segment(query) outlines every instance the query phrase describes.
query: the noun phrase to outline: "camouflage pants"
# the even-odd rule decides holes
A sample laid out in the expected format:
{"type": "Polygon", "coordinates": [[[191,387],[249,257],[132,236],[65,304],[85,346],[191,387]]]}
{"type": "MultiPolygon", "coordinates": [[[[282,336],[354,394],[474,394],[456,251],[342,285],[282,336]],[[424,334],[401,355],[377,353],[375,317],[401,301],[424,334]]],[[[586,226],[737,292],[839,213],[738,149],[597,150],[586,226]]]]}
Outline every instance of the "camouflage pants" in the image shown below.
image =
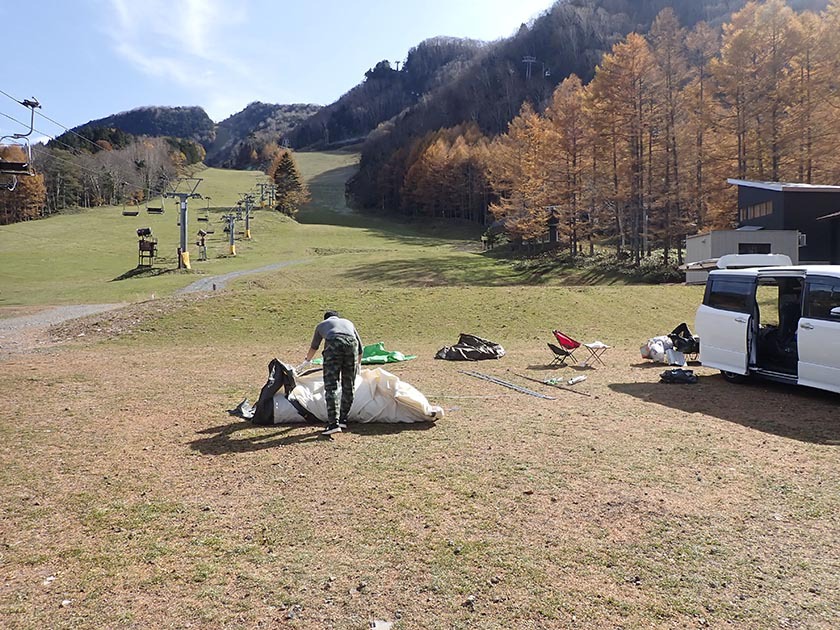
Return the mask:
{"type": "Polygon", "coordinates": [[[337,335],[332,339],[326,340],[323,355],[323,369],[326,405],[329,425],[335,423],[337,419],[346,420],[353,402],[358,353],[357,343],[354,337],[346,335],[337,335]],[[340,410],[337,416],[337,390],[340,378],[341,386],[340,410]]]}

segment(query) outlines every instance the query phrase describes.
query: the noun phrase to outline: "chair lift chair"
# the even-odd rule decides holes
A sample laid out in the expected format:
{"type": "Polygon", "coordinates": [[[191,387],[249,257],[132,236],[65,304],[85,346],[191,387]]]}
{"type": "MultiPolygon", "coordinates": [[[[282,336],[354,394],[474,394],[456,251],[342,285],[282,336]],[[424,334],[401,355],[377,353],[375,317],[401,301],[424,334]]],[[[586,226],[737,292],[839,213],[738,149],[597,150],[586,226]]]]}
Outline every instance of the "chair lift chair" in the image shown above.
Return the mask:
{"type": "Polygon", "coordinates": [[[547,345],[553,356],[552,360],[549,364],[550,367],[555,366],[562,367],[566,366],[566,359],[570,357],[571,353],[556,345],[549,342],[547,345]]]}

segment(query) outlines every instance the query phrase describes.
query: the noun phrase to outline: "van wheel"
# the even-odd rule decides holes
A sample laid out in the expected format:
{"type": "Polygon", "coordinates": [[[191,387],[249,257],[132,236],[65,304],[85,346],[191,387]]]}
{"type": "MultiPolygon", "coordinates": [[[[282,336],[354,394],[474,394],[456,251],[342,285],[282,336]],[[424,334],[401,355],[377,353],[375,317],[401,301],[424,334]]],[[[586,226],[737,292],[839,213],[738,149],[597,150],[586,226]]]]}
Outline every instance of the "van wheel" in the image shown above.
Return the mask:
{"type": "Polygon", "coordinates": [[[747,376],[739,374],[733,372],[725,371],[721,370],[721,374],[726,381],[732,383],[738,384],[743,383],[747,380],[747,376]]]}

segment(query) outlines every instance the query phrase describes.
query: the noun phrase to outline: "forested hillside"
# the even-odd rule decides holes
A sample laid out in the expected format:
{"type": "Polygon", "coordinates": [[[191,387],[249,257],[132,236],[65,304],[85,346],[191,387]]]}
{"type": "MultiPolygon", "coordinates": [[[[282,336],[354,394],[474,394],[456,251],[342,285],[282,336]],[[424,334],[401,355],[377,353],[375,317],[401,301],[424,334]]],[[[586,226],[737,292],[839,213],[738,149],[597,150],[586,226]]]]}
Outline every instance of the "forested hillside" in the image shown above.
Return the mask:
{"type": "Polygon", "coordinates": [[[76,134],[88,137],[94,136],[103,129],[118,130],[134,136],[174,137],[194,140],[206,146],[215,138],[215,125],[202,107],[142,107],[89,122],[55,138],[63,146],[81,147],[84,143],[76,134]]]}
{"type": "Polygon", "coordinates": [[[397,70],[387,61],[381,61],[366,72],[364,81],[293,130],[289,137],[293,146],[297,148],[318,148],[361,141],[381,123],[390,119],[405,110],[431,91],[456,79],[482,49],[482,43],[472,40],[443,37],[437,37],[425,41],[410,50],[402,69],[397,70]]]}
{"type": "Polygon", "coordinates": [[[686,29],[671,8],[659,12],[646,36],[633,32],[615,43],[586,80],[572,74],[563,80],[544,107],[541,101],[525,101],[503,134],[488,133],[475,121],[429,131],[401,144],[394,141],[406,132],[403,125],[379,131],[365,149],[362,170],[354,181],[353,191],[362,191],[367,205],[415,216],[453,217],[494,224],[514,242],[537,241],[546,234],[546,221],[553,215],[560,223],[560,233],[571,254],[593,250],[595,242],[612,242],[619,253],[628,253],[636,264],[654,248],[664,248],[666,260],[687,234],[730,225],[736,219],[734,193],[726,178],[834,184],[840,181],[840,131],[834,121],[840,105],[840,89],[834,79],[840,69],[840,0],[831,0],[823,12],[795,12],[782,0],[747,4],[719,28],[702,21],[686,29]]]}
{"type": "Polygon", "coordinates": [[[250,104],[242,111],[229,117],[217,125],[215,140],[207,148],[206,162],[210,165],[225,168],[244,168],[255,167],[264,168],[270,161],[276,147],[292,134],[297,126],[317,113],[322,107],[311,104],[302,104],[280,105],[255,102],[250,104]]]}
{"type": "Polygon", "coordinates": [[[504,132],[525,101],[529,102],[539,111],[546,107],[556,86],[567,76],[575,74],[585,82],[589,80],[602,56],[619,39],[631,31],[646,33],[656,14],[666,6],[671,6],[682,25],[691,25],[702,19],[719,24],[735,10],[744,5],[744,0],[561,0],[527,26],[523,24],[513,37],[485,46],[472,62],[449,81],[435,89],[422,100],[376,131],[364,148],[360,175],[351,183],[351,191],[357,204],[363,207],[400,207],[402,199],[393,182],[381,181],[384,168],[392,180],[406,175],[407,167],[400,164],[400,157],[410,150],[407,145],[418,135],[468,122],[477,124],[482,133],[492,136],[504,132]]]}

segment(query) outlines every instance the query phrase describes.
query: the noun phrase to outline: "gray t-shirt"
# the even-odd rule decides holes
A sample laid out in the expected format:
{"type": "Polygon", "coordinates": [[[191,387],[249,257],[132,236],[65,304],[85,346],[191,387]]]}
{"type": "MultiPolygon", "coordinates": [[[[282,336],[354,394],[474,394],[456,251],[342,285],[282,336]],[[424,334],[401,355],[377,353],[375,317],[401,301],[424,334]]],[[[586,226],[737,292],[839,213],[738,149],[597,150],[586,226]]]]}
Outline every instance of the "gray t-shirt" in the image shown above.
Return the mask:
{"type": "Polygon", "coordinates": [[[338,317],[331,317],[321,322],[316,328],[311,345],[312,349],[317,350],[321,343],[322,339],[329,340],[339,334],[354,336],[358,345],[358,351],[361,352],[363,347],[360,337],[353,324],[350,320],[338,317]]]}

